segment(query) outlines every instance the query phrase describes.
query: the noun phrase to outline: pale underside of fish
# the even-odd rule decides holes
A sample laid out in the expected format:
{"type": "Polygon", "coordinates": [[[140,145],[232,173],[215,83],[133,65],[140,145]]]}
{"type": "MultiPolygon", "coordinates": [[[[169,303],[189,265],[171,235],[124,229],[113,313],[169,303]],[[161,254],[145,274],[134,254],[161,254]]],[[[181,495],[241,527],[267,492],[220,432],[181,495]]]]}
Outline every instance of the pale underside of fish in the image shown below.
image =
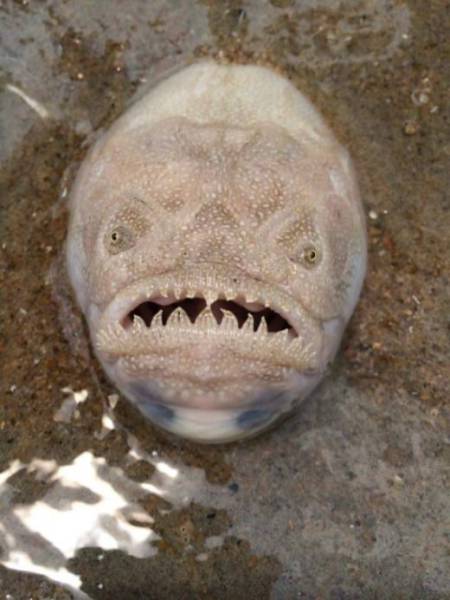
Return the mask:
{"type": "Polygon", "coordinates": [[[94,145],[79,171],[70,198],[70,222],[67,243],[68,271],[78,302],[86,318],[97,357],[111,380],[150,420],[166,430],[202,442],[232,441],[265,429],[295,408],[316,387],[335,355],[345,327],[357,302],[366,268],[366,226],[355,175],[349,157],[311,103],[287,79],[264,67],[219,65],[209,62],[189,66],[165,79],[135,103],[94,145]]]}

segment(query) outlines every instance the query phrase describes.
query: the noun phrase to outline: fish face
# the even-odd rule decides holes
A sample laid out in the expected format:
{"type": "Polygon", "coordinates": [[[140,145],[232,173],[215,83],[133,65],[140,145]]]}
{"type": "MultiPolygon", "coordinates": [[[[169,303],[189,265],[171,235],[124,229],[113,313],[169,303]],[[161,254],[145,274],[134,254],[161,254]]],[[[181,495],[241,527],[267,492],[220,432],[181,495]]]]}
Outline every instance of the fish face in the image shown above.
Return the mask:
{"type": "MultiPolygon", "coordinates": [[[[239,82],[226,77],[246,68],[210,66],[209,77],[212,89],[230,90],[224,111],[217,111],[217,102],[197,73],[185,82],[186,93],[199,102],[199,114],[177,108],[172,113],[148,119],[155,93],[135,106],[96,144],[81,169],[71,199],[72,216],[68,240],[68,271],[86,318],[97,355],[112,381],[150,420],[166,430],[203,442],[228,441],[257,433],[278,421],[314,389],[335,354],[344,328],[359,295],[366,259],[365,231],[356,183],[347,155],[321,123],[301,133],[284,128],[268,113],[265,120],[235,118],[236,105],[245,115],[242,98],[238,102],[239,82]]],[[[267,70],[254,67],[248,74],[267,76],[267,70]]]]}

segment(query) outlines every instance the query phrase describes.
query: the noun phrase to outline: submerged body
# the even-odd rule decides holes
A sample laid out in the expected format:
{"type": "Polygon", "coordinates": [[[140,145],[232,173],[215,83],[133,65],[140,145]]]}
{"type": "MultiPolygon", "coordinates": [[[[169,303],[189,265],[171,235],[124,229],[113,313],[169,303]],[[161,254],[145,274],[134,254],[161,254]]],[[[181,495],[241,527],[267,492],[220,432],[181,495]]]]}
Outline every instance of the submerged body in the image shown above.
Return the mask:
{"type": "Polygon", "coordinates": [[[308,100],[285,79],[267,69],[254,66],[226,66],[200,62],[166,79],[129,109],[95,145],[80,169],[70,200],[71,217],[67,245],[68,272],[79,303],[85,315],[97,356],[112,381],[149,419],[165,429],[191,439],[208,442],[230,441],[263,430],[300,403],[317,385],[336,352],[346,324],[357,302],[366,268],[366,231],[356,180],[348,156],[308,100]]]}

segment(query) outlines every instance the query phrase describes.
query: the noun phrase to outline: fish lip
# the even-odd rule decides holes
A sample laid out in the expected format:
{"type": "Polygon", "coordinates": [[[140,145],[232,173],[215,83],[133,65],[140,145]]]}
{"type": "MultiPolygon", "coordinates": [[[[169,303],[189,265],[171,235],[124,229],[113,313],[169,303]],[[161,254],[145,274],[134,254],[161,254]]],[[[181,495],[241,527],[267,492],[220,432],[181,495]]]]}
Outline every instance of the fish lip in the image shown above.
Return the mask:
{"type": "MultiPolygon", "coordinates": [[[[320,356],[323,343],[321,322],[309,315],[299,301],[272,283],[266,283],[255,278],[223,268],[219,269],[214,264],[214,274],[209,271],[180,270],[153,277],[143,278],[123,288],[105,308],[100,316],[96,328],[95,345],[98,353],[110,355],[110,359],[121,355],[121,351],[114,351],[113,344],[104,341],[118,335],[121,340],[130,335],[130,328],[125,326],[124,321],[131,311],[141,303],[155,298],[170,297],[179,300],[190,297],[203,297],[207,302],[208,307],[221,296],[231,300],[238,297],[248,302],[258,302],[278,313],[290,324],[297,335],[289,344],[297,342],[297,350],[308,352],[308,335],[313,331],[314,347],[314,355],[320,356]]],[[[152,340],[158,346],[166,340],[168,350],[170,345],[169,333],[152,340]]],[[[239,349],[242,354],[251,356],[250,344],[244,345],[239,349]]],[[[234,346],[240,346],[244,337],[251,337],[243,333],[242,336],[235,336],[234,346]]],[[[317,372],[321,367],[316,359],[308,369],[312,372],[317,372]]],[[[297,360],[288,360],[290,367],[295,369],[294,363],[299,365],[302,359],[297,360]]],[[[148,349],[141,356],[154,353],[156,348],[151,348],[149,343],[148,349]]],[[[191,341],[199,333],[193,324],[191,341]]],[[[283,362],[281,354],[274,362],[283,362]]],[[[287,355],[289,350],[286,346],[282,355],[287,355]]],[[[152,335],[151,326],[147,331],[152,335]]],[[[275,333],[267,337],[279,335],[275,333]]]]}
{"type": "Polygon", "coordinates": [[[174,301],[194,297],[201,297],[206,300],[207,306],[219,299],[229,299],[244,298],[244,302],[257,302],[281,315],[291,326],[297,335],[301,332],[303,323],[306,316],[311,322],[316,320],[312,317],[307,317],[306,313],[300,302],[276,286],[270,283],[265,283],[255,278],[238,274],[229,273],[225,274],[222,268],[222,274],[213,276],[193,271],[175,271],[156,277],[143,278],[119,291],[114,298],[105,308],[99,322],[100,329],[108,323],[122,323],[128,314],[141,303],[163,297],[170,298],[174,301]]]}

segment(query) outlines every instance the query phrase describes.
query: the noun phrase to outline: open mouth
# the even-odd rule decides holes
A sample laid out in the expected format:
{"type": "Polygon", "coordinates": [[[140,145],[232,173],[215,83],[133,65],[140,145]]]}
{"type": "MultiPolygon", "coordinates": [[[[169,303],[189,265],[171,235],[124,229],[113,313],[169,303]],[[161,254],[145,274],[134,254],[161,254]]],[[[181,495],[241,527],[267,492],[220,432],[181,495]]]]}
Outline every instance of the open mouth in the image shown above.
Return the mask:
{"type": "Polygon", "coordinates": [[[309,317],[296,300],[277,287],[265,282],[215,268],[214,277],[207,270],[166,274],[149,280],[143,279],[120,291],[103,312],[97,329],[96,348],[113,360],[115,356],[128,362],[139,359],[139,364],[162,363],[167,367],[169,356],[176,362],[177,357],[191,352],[189,359],[212,369],[211,361],[225,353],[256,364],[302,371],[317,369],[322,341],[320,324],[309,317]]]}
{"type": "Polygon", "coordinates": [[[290,338],[296,338],[298,334],[295,329],[284,316],[275,310],[257,302],[248,303],[243,299],[238,298],[231,300],[219,298],[211,303],[207,309],[208,305],[206,298],[200,296],[196,297],[173,300],[167,298],[156,298],[139,303],[126,316],[122,323],[125,328],[131,327],[135,320],[139,320],[148,328],[169,326],[173,320],[189,322],[194,326],[202,320],[202,316],[207,310],[219,327],[226,319],[231,325],[230,321],[234,319],[234,324],[237,329],[253,330],[256,334],[260,329],[267,333],[277,333],[283,331],[288,332],[290,338]]]}

